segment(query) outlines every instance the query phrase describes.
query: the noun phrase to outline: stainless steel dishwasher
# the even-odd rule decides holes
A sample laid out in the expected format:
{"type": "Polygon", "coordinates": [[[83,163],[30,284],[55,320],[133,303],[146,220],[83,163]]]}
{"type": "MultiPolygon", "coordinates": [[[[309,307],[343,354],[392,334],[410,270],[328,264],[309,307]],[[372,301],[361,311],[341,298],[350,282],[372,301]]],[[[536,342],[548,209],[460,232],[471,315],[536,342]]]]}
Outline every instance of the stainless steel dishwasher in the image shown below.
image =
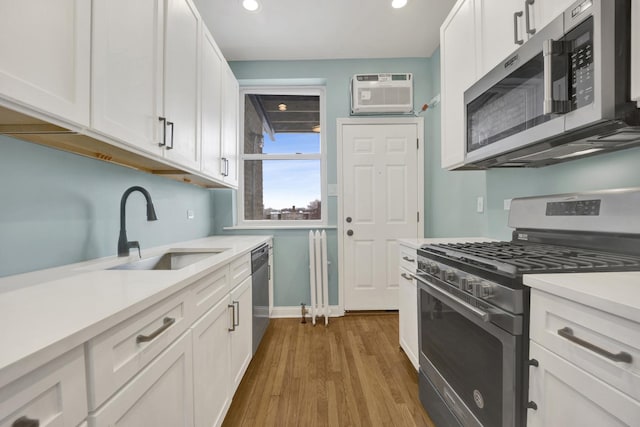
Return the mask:
{"type": "Polygon", "coordinates": [[[265,244],[255,249],[251,252],[252,274],[252,304],[253,320],[252,347],[254,355],[269,324],[269,246],[265,244]]]}

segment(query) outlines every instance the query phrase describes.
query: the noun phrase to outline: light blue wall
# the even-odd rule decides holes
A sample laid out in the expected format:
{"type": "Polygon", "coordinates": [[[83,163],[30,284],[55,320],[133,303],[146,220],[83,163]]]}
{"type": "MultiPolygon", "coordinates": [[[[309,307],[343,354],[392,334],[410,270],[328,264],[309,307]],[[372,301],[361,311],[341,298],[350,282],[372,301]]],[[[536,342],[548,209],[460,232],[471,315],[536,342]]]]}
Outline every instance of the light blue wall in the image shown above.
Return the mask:
{"type": "Polygon", "coordinates": [[[512,229],[507,227],[508,211],[504,211],[504,200],[516,197],[619,188],[640,186],[640,147],[568,162],[537,169],[499,169],[487,171],[487,177],[489,224],[489,236],[504,239],[510,239],[512,229]]]}
{"type": "MultiPolygon", "coordinates": [[[[476,209],[478,196],[486,199],[487,194],[486,183],[486,171],[448,171],[441,168],[441,103],[427,110],[425,114],[425,129],[427,144],[425,163],[425,237],[443,237],[486,236],[488,232],[487,227],[487,209],[482,213],[477,213],[476,209]]],[[[440,50],[438,49],[431,58],[429,76],[432,80],[431,89],[429,99],[440,93],[440,50]]]]}
{"type": "MultiPolygon", "coordinates": [[[[281,61],[233,62],[231,66],[238,80],[267,83],[270,79],[279,85],[288,80],[311,79],[324,82],[326,86],[328,165],[328,184],[336,183],[337,166],[336,119],[349,116],[349,82],[354,73],[411,72],[414,76],[414,104],[419,107],[440,92],[440,58],[437,52],[432,58],[422,58],[371,60],[281,61]]],[[[444,236],[487,235],[487,215],[475,213],[477,196],[486,197],[485,172],[448,172],[440,168],[440,107],[436,106],[425,113],[425,236],[444,236]]],[[[274,235],[276,284],[274,299],[276,306],[291,306],[309,302],[307,230],[272,230],[264,233],[274,235]]],[[[230,233],[221,228],[232,224],[232,200],[234,196],[227,190],[215,190],[216,219],[215,233],[230,233]]],[[[338,304],[337,274],[338,268],[336,230],[329,230],[330,284],[330,304],[338,304]]],[[[329,224],[335,225],[337,220],[337,201],[335,197],[328,197],[329,224]]],[[[241,232],[247,234],[256,233],[252,230],[241,232]]]]}
{"type": "Polygon", "coordinates": [[[147,222],[145,214],[146,204],[143,196],[137,191],[130,196],[127,205],[127,228],[129,240],[139,240],[144,254],[144,248],[207,236],[212,232],[213,213],[211,192],[201,188],[96,160],[5,137],[0,136],[0,277],[50,267],[116,254],[119,226],[119,211],[121,194],[131,185],[141,185],[150,191],[159,221],[147,222]],[[187,220],[186,209],[194,209],[195,219],[187,220]]]}

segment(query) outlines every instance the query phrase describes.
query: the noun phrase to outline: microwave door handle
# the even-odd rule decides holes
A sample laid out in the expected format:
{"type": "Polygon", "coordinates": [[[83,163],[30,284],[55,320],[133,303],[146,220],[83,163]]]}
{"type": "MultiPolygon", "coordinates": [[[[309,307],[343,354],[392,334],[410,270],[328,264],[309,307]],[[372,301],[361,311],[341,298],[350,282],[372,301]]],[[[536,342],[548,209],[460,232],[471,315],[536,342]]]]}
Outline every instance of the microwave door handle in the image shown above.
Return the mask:
{"type": "Polygon", "coordinates": [[[543,41],[543,69],[544,91],[543,114],[564,114],[569,112],[569,102],[565,100],[555,100],[553,94],[553,57],[565,54],[566,50],[566,42],[549,39],[543,41]]]}

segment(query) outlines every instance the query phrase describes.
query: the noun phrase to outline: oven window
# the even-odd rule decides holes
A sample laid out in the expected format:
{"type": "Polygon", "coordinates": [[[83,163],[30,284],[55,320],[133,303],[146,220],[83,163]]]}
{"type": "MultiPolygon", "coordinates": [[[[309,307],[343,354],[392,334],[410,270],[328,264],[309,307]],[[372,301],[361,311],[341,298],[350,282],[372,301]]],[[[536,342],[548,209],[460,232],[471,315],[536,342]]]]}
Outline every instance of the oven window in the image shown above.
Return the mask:
{"type": "Polygon", "coordinates": [[[543,114],[544,86],[543,55],[540,53],[467,105],[467,153],[550,120],[551,116],[543,114]]]}
{"type": "Polygon", "coordinates": [[[502,424],[502,397],[503,349],[501,341],[457,312],[442,301],[427,293],[424,289],[420,289],[421,319],[421,351],[483,424],[487,426],[497,426],[502,424]],[[481,395],[481,409],[474,399],[474,393],[481,395]]]}

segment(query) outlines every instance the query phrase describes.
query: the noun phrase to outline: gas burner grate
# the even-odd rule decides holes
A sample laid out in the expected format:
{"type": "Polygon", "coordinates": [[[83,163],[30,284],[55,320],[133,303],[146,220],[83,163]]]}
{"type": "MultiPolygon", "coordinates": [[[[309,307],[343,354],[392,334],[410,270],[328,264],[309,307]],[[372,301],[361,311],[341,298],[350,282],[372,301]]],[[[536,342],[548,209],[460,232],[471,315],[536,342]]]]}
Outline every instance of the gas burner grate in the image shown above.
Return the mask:
{"type": "Polygon", "coordinates": [[[592,250],[545,244],[540,244],[505,242],[482,242],[480,243],[459,243],[427,245],[421,249],[430,252],[438,253],[464,262],[469,259],[474,259],[477,264],[479,259],[486,260],[488,264],[497,263],[509,265],[520,273],[536,272],[603,271],[626,270],[640,269],[640,257],[592,250]]]}

